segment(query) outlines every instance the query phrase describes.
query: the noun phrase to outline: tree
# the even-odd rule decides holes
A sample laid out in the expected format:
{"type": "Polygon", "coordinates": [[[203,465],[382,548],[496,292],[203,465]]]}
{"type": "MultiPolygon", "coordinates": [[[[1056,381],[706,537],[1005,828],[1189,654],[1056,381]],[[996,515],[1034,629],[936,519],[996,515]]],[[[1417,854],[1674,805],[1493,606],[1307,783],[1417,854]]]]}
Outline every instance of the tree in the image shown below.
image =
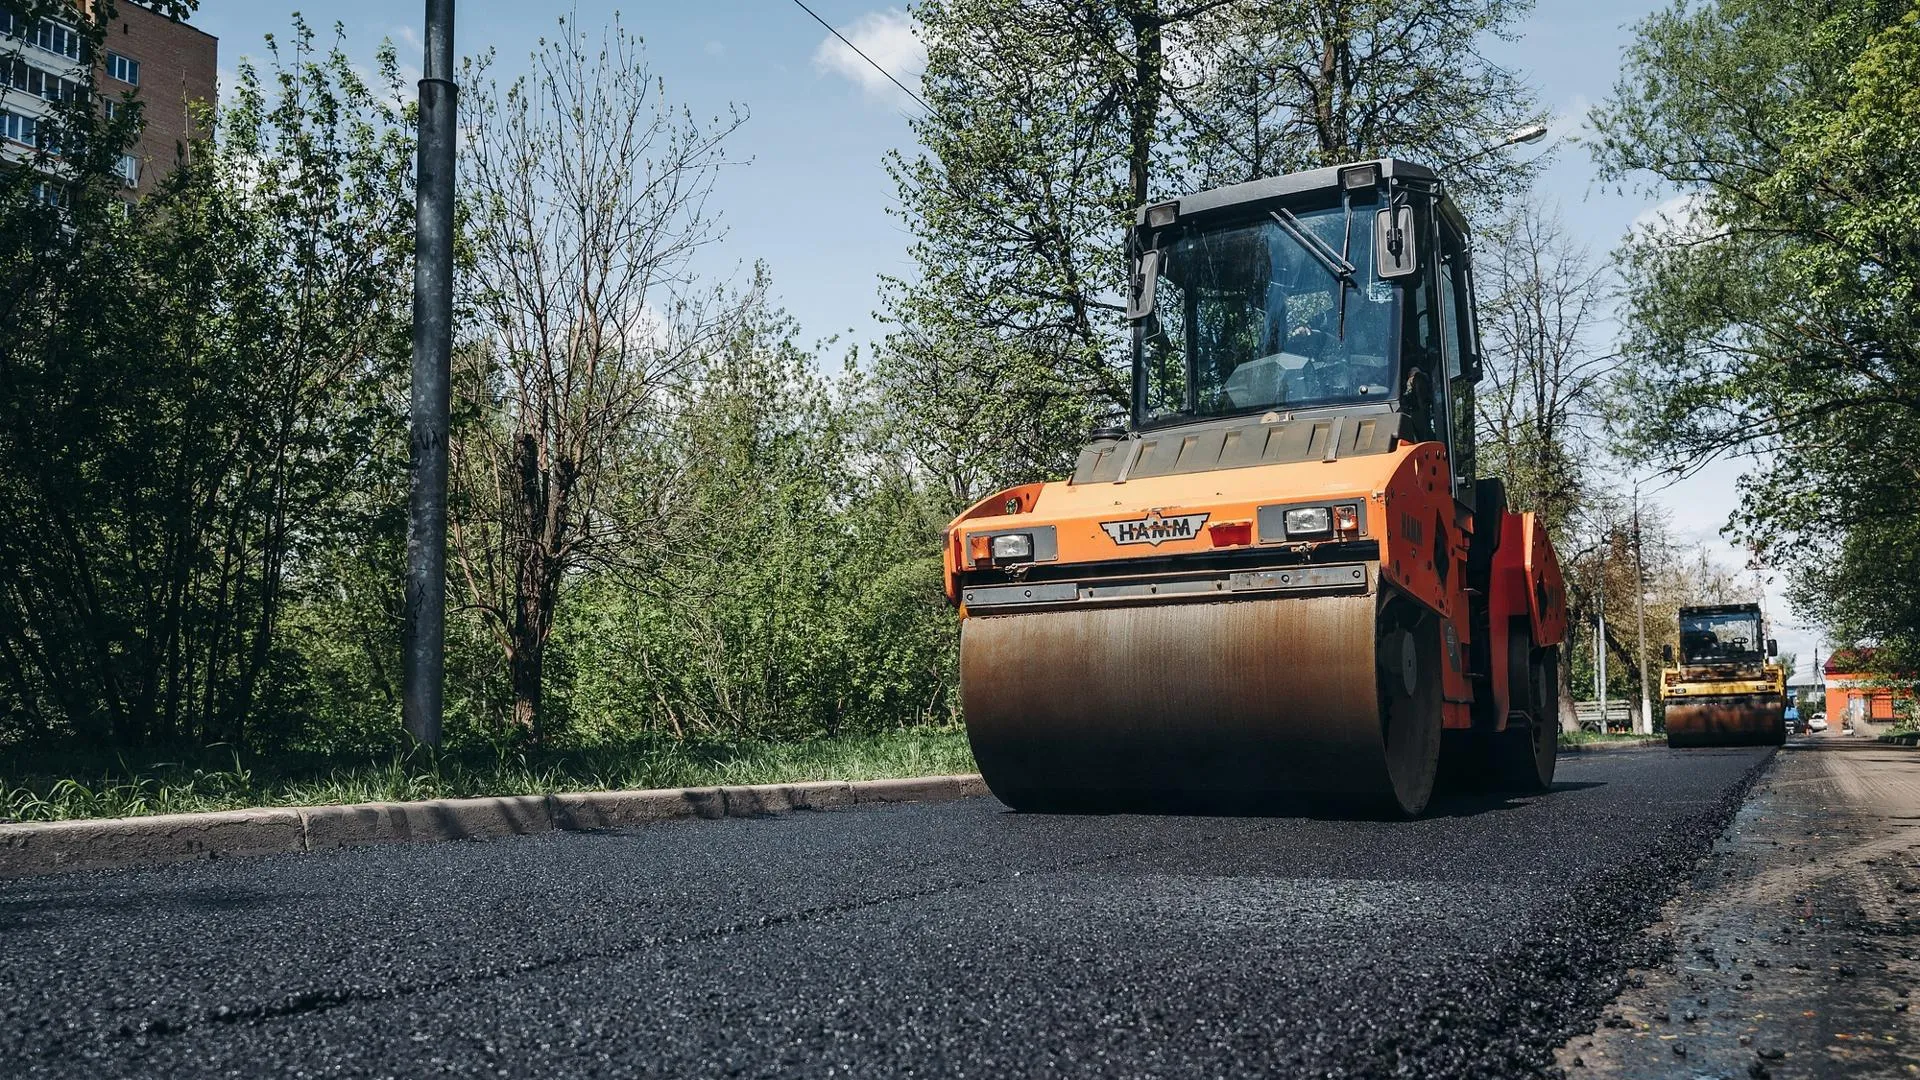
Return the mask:
{"type": "Polygon", "coordinates": [[[1481,152],[1521,126],[1545,119],[1524,79],[1487,56],[1487,44],[1512,38],[1514,28],[1530,9],[1531,0],[1426,0],[1410,4],[1373,0],[1312,0],[1293,4],[1238,4],[1212,12],[1177,61],[1169,101],[1188,140],[1187,185],[1207,187],[1379,155],[1408,157],[1441,170],[1458,197],[1524,189],[1539,164],[1481,152]]]}
{"type": "Polygon", "coordinates": [[[1797,596],[1832,627],[1887,644],[1920,642],[1920,611],[1901,572],[1920,543],[1920,506],[1910,448],[1920,436],[1920,254],[1912,226],[1920,207],[1920,145],[1911,120],[1920,101],[1920,14],[1910,0],[1859,3],[1723,0],[1655,15],[1642,23],[1614,96],[1594,114],[1597,160],[1605,177],[1675,198],[1664,225],[1638,233],[1623,254],[1630,292],[1622,427],[1641,456],[1684,468],[1722,454],[1747,454],[1769,464],[1743,481],[1744,502],[1734,527],[1764,558],[1797,571],[1797,596]]]}
{"type": "Polygon", "coordinates": [[[659,512],[642,472],[690,375],[731,323],[724,304],[695,288],[688,267],[695,252],[719,234],[705,204],[728,137],[742,122],[739,113],[703,124],[665,100],[663,87],[646,65],[641,43],[616,22],[596,46],[572,20],[563,20],[560,34],[534,51],[531,74],[504,87],[485,76],[486,64],[469,66],[462,121],[470,247],[465,289],[473,298],[473,340],[460,351],[459,405],[469,416],[452,446],[457,495],[452,515],[455,574],[508,661],[513,723],[538,741],[546,735],[541,711],[546,649],[562,592],[579,572],[632,559],[659,512]]]}
{"type": "Polygon", "coordinates": [[[864,382],[853,369],[829,379],[822,349],[801,346],[793,320],[767,303],[764,275],[738,308],[740,318],[689,385],[663,452],[673,458],[662,529],[671,557],[636,582],[600,574],[590,606],[598,608],[591,633],[568,633],[567,647],[610,662],[579,664],[575,690],[623,702],[617,713],[673,735],[804,737],[951,718],[955,630],[945,602],[939,554],[923,541],[939,525],[918,493],[872,452],[872,409],[864,382]]]}
{"type": "Polygon", "coordinates": [[[1512,506],[1537,511],[1556,540],[1566,543],[1575,516],[1588,492],[1587,466],[1593,445],[1601,439],[1599,400],[1613,357],[1593,350],[1589,341],[1604,301],[1604,271],[1566,233],[1557,212],[1524,198],[1515,212],[1478,235],[1475,274],[1481,296],[1480,323],[1485,350],[1484,379],[1477,392],[1477,451],[1483,473],[1504,479],[1512,506]]]}
{"type": "Polygon", "coordinates": [[[1129,141],[1151,118],[1136,86],[1118,11],[1095,23],[1091,11],[1037,0],[941,0],[917,11],[929,56],[921,90],[936,112],[914,122],[926,153],[889,161],[913,242],[916,281],[886,280],[886,314],[897,327],[882,358],[882,376],[910,434],[903,442],[958,505],[1009,474],[1058,468],[1091,414],[1125,408],[1126,392],[1113,359],[1119,345],[1117,307],[1124,265],[1114,249],[1136,186],[1148,184],[1145,171],[1128,176],[1129,141]]]}
{"type": "MultiPolygon", "coordinates": [[[[913,122],[924,152],[891,160],[918,274],[886,283],[886,315],[895,326],[879,366],[919,466],[960,503],[1003,483],[1065,469],[1091,421],[1128,410],[1123,304],[1126,229],[1137,206],[1193,185],[1231,183],[1290,169],[1386,153],[1442,164],[1461,160],[1536,112],[1528,89],[1484,56],[1479,45],[1520,17],[1523,3],[1485,0],[1400,5],[1354,0],[1278,6],[1239,0],[933,0],[916,11],[929,56],[921,88],[933,112],[913,122]]],[[[1460,168],[1464,185],[1501,170],[1505,184],[1526,172],[1492,153],[1460,168]]]]}
{"type": "Polygon", "coordinates": [[[0,661],[16,715],[40,735],[66,729],[124,745],[179,739],[249,741],[285,735],[301,714],[302,656],[280,626],[289,605],[303,599],[294,568],[338,544],[357,549],[382,534],[380,518],[354,502],[398,417],[386,392],[397,361],[403,363],[411,194],[407,118],[389,103],[399,84],[390,50],[379,61],[386,84],[376,90],[339,49],[322,55],[299,24],[290,56],[275,50],[270,84],[244,65],[216,142],[200,142],[156,195],[129,206],[97,149],[138,126],[137,108],[97,126],[86,101],[70,102],[59,145],[88,151],[66,162],[58,195],[49,199],[44,178],[19,170],[0,179],[7,280],[0,308],[0,579],[0,661]],[[286,719],[266,732],[255,721],[262,712],[286,719]]]}

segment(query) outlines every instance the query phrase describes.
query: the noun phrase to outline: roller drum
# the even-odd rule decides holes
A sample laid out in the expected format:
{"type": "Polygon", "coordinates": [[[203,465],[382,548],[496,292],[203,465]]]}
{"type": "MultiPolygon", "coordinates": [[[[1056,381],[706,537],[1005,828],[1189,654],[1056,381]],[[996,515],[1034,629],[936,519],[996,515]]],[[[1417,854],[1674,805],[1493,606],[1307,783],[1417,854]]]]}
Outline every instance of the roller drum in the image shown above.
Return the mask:
{"type": "Polygon", "coordinates": [[[1777,698],[1729,697],[1691,699],[1683,703],[1668,701],[1665,711],[1665,724],[1669,746],[1679,747],[1781,745],[1785,740],[1784,702],[1777,698]]]}
{"type": "Polygon", "coordinates": [[[989,787],[1006,803],[1020,809],[1134,809],[1269,804],[1305,796],[1317,801],[1356,800],[1403,813],[1418,813],[1430,794],[1439,744],[1439,638],[1436,621],[1411,609],[1381,614],[1376,596],[1359,594],[1199,603],[1172,603],[970,617],[963,624],[960,662],[963,702],[972,749],[989,787]]]}

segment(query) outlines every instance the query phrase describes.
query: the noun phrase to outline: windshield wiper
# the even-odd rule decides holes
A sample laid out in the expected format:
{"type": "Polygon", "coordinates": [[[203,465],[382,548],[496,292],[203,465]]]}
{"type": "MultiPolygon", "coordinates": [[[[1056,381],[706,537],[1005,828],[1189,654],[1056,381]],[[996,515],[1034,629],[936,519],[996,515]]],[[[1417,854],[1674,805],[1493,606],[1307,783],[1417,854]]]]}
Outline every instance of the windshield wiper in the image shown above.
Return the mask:
{"type": "Polygon", "coordinates": [[[1337,278],[1349,285],[1353,285],[1357,268],[1345,258],[1306,229],[1292,212],[1284,208],[1269,210],[1270,216],[1311,255],[1337,278]]]}
{"type": "MultiPolygon", "coordinates": [[[[1336,252],[1318,237],[1306,229],[1291,211],[1283,207],[1269,211],[1270,216],[1311,255],[1342,283],[1339,293],[1339,314],[1338,331],[1340,340],[1344,340],[1347,286],[1357,287],[1355,276],[1357,268],[1341,252],[1336,252]]],[[[1351,208],[1347,205],[1347,213],[1350,220],[1351,208]]],[[[1346,205],[1344,191],[1342,205],[1346,205]]]]}

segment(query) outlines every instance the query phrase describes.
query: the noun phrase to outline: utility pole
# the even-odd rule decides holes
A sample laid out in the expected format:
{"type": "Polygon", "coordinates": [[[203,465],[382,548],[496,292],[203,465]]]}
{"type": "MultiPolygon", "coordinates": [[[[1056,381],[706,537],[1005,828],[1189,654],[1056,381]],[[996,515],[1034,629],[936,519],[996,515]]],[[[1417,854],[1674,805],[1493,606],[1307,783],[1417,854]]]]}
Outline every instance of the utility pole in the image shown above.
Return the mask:
{"type": "Polygon", "coordinates": [[[1812,656],[1813,660],[1811,673],[1816,699],[1819,704],[1819,711],[1825,711],[1825,692],[1824,673],[1820,663],[1818,645],[1814,645],[1812,656]]]}
{"type": "Polygon", "coordinates": [[[1604,559],[1606,542],[1604,537],[1596,553],[1597,585],[1594,591],[1595,605],[1595,623],[1594,658],[1596,698],[1600,709],[1598,730],[1603,736],[1608,730],[1608,702],[1606,668],[1604,595],[1605,581],[1604,559]]]}
{"type": "Polygon", "coordinates": [[[453,81],[454,0],[426,0],[424,77],[419,81],[419,107],[412,362],[409,515],[403,705],[403,719],[408,732],[420,743],[436,747],[442,739],[448,462],[457,88],[453,81]]]}
{"type": "Polygon", "coordinates": [[[1601,719],[1601,733],[1606,733],[1609,704],[1607,669],[1607,658],[1605,646],[1606,624],[1603,601],[1598,601],[1596,610],[1597,628],[1595,645],[1596,655],[1596,677],[1601,719]]]}
{"type": "Polygon", "coordinates": [[[1638,674],[1640,689],[1640,715],[1636,730],[1643,735],[1652,735],[1651,710],[1647,674],[1645,583],[1638,496],[1638,481],[1636,478],[1633,491],[1632,541],[1633,545],[1638,623],[1638,674]]]}

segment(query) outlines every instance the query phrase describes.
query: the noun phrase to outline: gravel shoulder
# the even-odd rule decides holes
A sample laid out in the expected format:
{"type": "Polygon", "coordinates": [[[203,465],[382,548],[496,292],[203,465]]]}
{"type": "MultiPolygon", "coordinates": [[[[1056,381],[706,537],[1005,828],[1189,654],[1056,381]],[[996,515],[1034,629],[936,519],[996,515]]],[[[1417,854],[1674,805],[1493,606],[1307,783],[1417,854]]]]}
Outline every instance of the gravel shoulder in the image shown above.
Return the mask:
{"type": "Polygon", "coordinates": [[[1920,1075],[1920,1030],[1910,998],[1920,960],[1920,750],[1830,736],[1799,739],[1784,750],[1714,848],[1645,936],[1668,957],[1629,976],[1628,989],[1606,1010],[1597,1029],[1560,1047],[1555,1058],[1571,1077],[1904,1077],[1920,1075]]]}

